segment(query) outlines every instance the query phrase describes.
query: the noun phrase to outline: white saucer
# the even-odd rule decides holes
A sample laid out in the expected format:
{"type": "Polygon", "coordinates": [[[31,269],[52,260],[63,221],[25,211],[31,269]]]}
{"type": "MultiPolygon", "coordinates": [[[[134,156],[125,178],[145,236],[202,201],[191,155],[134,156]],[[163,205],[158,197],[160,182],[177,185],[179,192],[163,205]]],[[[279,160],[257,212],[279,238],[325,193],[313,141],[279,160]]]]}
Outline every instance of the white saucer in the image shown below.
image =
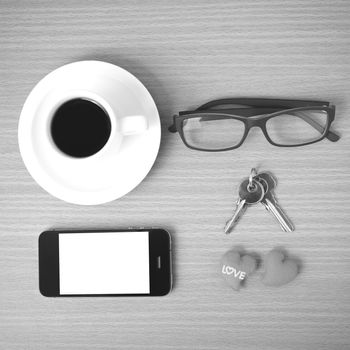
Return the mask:
{"type": "Polygon", "coordinates": [[[108,202],[121,197],[129,192],[139,184],[149,172],[156,158],[159,149],[161,133],[159,115],[155,104],[149,92],[139,80],[127,71],[119,67],[108,63],[97,61],[81,61],[62,66],[44,77],[33,89],[26,100],[21,113],[19,124],[18,136],[20,151],[24,162],[30,174],[42,188],[54,196],[67,202],[84,205],[95,205],[108,202]],[[124,115],[141,115],[146,117],[149,128],[140,134],[124,136],[120,142],[111,143],[111,147],[97,157],[75,158],[60,156],[56,149],[49,144],[47,139],[42,136],[46,133],[47,106],[59,92],[73,89],[77,91],[81,90],[94,92],[100,86],[101,92],[106,85],[113,86],[113,94],[109,95],[111,105],[121,106],[118,112],[124,115]]]}

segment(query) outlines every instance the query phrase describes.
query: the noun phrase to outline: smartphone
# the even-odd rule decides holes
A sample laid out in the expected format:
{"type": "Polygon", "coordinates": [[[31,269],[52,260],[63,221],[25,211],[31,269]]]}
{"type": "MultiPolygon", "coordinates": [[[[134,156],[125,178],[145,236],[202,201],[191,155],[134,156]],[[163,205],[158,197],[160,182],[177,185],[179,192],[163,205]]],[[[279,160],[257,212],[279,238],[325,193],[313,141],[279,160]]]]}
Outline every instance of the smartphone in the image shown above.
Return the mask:
{"type": "Polygon", "coordinates": [[[127,229],[129,230],[107,231],[45,231],[39,235],[39,288],[42,295],[50,297],[85,296],[163,296],[170,292],[172,283],[171,266],[171,238],[169,233],[162,229],[127,229]]]}

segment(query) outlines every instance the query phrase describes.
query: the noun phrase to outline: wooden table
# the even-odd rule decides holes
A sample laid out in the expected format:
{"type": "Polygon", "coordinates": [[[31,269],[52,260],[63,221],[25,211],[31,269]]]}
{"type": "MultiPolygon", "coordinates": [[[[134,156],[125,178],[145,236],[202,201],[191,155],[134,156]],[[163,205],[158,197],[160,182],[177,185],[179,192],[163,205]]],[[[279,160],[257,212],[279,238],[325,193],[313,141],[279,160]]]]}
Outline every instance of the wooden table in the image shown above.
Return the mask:
{"type": "Polygon", "coordinates": [[[350,349],[350,289],[350,117],[350,1],[345,1],[153,1],[4,1],[0,1],[0,201],[1,205],[0,228],[0,349],[7,349],[259,349],[350,349]],[[148,177],[134,190],[123,198],[101,206],[85,207],[67,204],[50,196],[35,183],[26,170],[20,156],[17,141],[18,118],[25,98],[36,83],[50,71],[66,63],[87,59],[97,59],[117,64],[137,76],[150,91],[158,106],[162,124],[162,142],[158,158],[148,177]],[[166,227],[173,236],[175,285],[172,294],[163,298],[44,298],[38,292],[37,240],[40,232],[52,228],[121,228],[131,225],[166,227]],[[229,96],[273,97],[329,100],[337,106],[334,128],[343,136],[338,143],[324,141],[310,146],[292,149],[272,147],[257,128],[252,130],[244,145],[237,150],[215,154],[192,151],[185,147],[177,135],[166,132],[173,112],[194,107],[211,99],[229,96]],[[276,289],[265,287],[259,282],[259,272],[249,280],[246,288],[237,293],[225,285],[219,272],[219,261],[222,254],[235,245],[263,255],[276,246],[283,247],[302,262],[302,273],[292,284],[276,289]],[[295,233],[284,233],[261,206],[250,208],[233,234],[226,236],[222,232],[224,223],[231,214],[238,182],[249,173],[251,167],[273,171],[280,181],[277,192],[281,204],[295,223],[295,233]]]}

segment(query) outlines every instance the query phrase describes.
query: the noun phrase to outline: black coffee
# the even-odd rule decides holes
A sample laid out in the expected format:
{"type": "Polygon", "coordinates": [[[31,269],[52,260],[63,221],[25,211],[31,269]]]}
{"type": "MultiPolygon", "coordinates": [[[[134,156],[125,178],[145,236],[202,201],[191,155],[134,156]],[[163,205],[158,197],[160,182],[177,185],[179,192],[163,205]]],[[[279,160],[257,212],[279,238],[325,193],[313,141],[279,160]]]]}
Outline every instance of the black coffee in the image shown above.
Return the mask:
{"type": "Polygon", "coordinates": [[[51,134],[54,142],[61,151],[70,156],[79,158],[91,156],[101,150],[107,142],[110,136],[111,130],[111,124],[110,119],[106,112],[97,104],[89,100],[77,98],[66,102],[58,108],[53,117],[51,125],[51,134]]]}

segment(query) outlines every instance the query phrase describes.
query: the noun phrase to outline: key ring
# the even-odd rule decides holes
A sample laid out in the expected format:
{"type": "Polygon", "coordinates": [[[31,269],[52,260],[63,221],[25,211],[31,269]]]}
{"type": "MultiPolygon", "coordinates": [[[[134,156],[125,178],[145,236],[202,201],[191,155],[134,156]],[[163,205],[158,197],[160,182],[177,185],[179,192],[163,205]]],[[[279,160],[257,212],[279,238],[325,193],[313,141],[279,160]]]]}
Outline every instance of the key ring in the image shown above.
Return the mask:
{"type": "Polygon", "coordinates": [[[255,186],[253,182],[254,177],[257,175],[257,172],[255,168],[253,168],[252,167],[251,172],[249,176],[249,179],[248,190],[251,191],[255,189],[255,186]]]}

